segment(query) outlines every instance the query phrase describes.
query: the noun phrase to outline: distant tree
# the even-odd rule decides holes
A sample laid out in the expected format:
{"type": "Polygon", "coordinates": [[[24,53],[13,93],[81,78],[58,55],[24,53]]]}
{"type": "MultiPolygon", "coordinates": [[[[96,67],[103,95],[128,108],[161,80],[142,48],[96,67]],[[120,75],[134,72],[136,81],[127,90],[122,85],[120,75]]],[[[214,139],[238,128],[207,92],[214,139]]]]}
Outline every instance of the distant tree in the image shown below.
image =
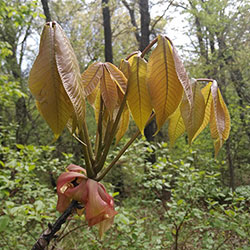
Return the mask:
{"type": "Polygon", "coordinates": [[[103,22],[104,31],[105,47],[105,61],[113,63],[113,59],[112,42],[111,24],[109,5],[109,0],[102,0],[102,4],[103,22]]]}
{"type": "MultiPolygon", "coordinates": [[[[231,118],[236,122],[238,114],[241,122],[236,125],[238,131],[231,134],[231,139],[226,142],[226,152],[230,178],[230,188],[235,189],[235,167],[243,164],[239,162],[239,155],[246,150],[241,142],[247,136],[249,141],[250,122],[246,110],[246,106],[250,99],[250,93],[246,85],[249,78],[249,74],[247,75],[243,65],[239,61],[239,54],[241,50],[248,51],[250,47],[245,45],[249,39],[248,27],[249,19],[247,12],[248,6],[246,0],[240,3],[236,3],[232,1],[205,1],[201,0],[197,1],[190,0],[187,2],[179,1],[176,5],[181,8],[190,15],[191,19],[189,19],[191,23],[190,28],[189,35],[191,34],[197,39],[191,43],[195,49],[198,61],[194,64],[192,71],[197,72],[197,63],[200,65],[199,74],[213,78],[219,79],[219,84],[225,95],[225,103],[234,102],[240,107],[236,115],[231,118]],[[236,95],[234,100],[232,100],[231,88],[233,88],[236,95]],[[239,132],[243,136],[236,136],[239,132]],[[228,15],[227,10],[230,10],[228,15]]],[[[245,162],[244,158],[241,159],[245,162]]]]}
{"type": "Polygon", "coordinates": [[[48,22],[52,20],[51,18],[48,2],[48,0],[41,0],[45,16],[46,16],[46,22],[48,22]]]}

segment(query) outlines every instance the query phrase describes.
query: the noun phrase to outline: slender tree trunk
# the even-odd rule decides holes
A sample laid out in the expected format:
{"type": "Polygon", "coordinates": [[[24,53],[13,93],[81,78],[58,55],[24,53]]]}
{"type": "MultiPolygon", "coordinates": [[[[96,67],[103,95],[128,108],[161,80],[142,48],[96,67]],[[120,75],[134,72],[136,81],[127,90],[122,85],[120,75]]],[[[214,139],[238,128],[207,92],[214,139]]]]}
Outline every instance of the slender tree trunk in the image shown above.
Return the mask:
{"type": "Polygon", "coordinates": [[[41,0],[45,16],[46,16],[46,22],[50,22],[51,21],[51,17],[49,8],[48,4],[48,0],[41,0]]]}
{"type": "Polygon", "coordinates": [[[143,51],[149,43],[150,41],[150,29],[149,31],[150,20],[149,5],[148,0],[139,0],[139,4],[141,20],[141,29],[140,46],[139,50],[143,51]]]}
{"type": "Polygon", "coordinates": [[[110,0],[102,0],[102,4],[103,22],[104,31],[105,47],[105,61],[113,63],[113,59],[112,44],[112,38],[110,14],[110,10],[108,5],[109,1],[110,0]]]}

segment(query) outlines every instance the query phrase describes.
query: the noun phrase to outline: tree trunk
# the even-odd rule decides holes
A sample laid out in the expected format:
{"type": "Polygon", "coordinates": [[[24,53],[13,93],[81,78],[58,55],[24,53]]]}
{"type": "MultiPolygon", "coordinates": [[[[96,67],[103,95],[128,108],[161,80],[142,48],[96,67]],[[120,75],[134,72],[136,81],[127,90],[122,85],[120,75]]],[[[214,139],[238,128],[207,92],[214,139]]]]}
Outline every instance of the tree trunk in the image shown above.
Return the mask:
{"type": "Polygon", "coordinates": [[[113,63],[113,59],[112,44],[112,36],[111,27],[110,14],[109,5],[108,7],[109,0],[102,0],[102,4],[103,22],[104,31],[105,47],[105,61],[113,63]]]}
{"type": "Polygon", "coordinates": [[[48,4],[48,0],[41,0],[45,16],[46,16],[46,22],[50,22],[51,21],[51,17],[49,8],[48,4]]]}
{"type": "Polygon", "coordinates": [[[141,29],[140,46],[139,50],[143,51],[149,43],[150,41],[150,30],[149,32],[150,18],[149,7],[148,0],[139,0],[139,4],[141,20],[141,29]]]}

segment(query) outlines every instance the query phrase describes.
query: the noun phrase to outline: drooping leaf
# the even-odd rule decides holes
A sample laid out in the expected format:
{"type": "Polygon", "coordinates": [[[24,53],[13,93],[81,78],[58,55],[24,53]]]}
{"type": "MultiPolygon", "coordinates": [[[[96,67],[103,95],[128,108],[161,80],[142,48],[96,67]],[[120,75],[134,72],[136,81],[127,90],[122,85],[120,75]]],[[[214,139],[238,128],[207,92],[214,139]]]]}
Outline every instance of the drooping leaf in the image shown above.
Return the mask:
{"type": "Polygon", "coordinates": [[[134,56],[132,62],[131,69],[128,81],[128,90],[127,99],[129,108],[132,114],[134,120],[136,124],[140,130],[142,134],[145,126],[149,118],[152,111],[148,89],[146,84],[146,80],[147,64],[145,60],[138,56],[134,56]]]}
{"type": "Polygon", "coordinates": [[[80,70],[76,56],[72,47],[69,40],[59,24],[55,23],[54,22],[55,46],[55,52],[56,60],[58,71],[62,81],[64,87],[73,105],[74,109],[77,119],[78,124],[81,126],[85,118],[85,101],[84,90],[81,81],[81,77],[80,70]]]}
{"type": "Polygon", "coordinates": [[[127,79],[129,78],[129,75],[131,71],[131,68],[130,70],[132,63],[133,59],[135,56],[139,56],[141,55],[141,51],[137,51],[133,52],[130,56],[129,59],[122,59],[120,64],[119,68],[127,79]]]}
{"type": "Polygon", "coordinates": [[[176,140],[184,133],[186,129],[185,128],[184,122],[181,114],[180,107],[180,105],[172,115],[171,115],[169,119],[168,129],[168,133],[170,142],[170,146],[173,146],[176,140]]]}
{"type": "Polygon", "coordinates": [[[65,90],[60,76],[57,67],[55,56],[55,42],[54,27],[51,25],[45,25],[42,33],[41,38],[40,44],[39,53],[32,67],[29,78],[29,87],[34,97],[35,97],[37,106],[39,111],[48,124],[52,130],[56,138],[61,134],[69,119],[71,115],[74,111],[73,106],[65,90]]]}
{"type": "Polygon", "coordinates": [[[155,48],[150,56],[148,64],[148,70],[147,74],[149,91],[152,104],[154,110],[156,115],[156,119],[158,130],[158,132],[168,117],[175,112],[181,101],[183,93],[183,88],[177,75],[173,55],[172,48],[170,42],[166,38],[162,36],[158,36],[158,43],[156,48],[155,48]]]}
{"type": "Polygon", "coordinates": [[[84,71],[84,72],[82,75],[82,81],[84,88],[86,96],[89,96],[94,90],[97,86],[103,74],[103,64],[99,62],[97,62],[92,64],[84,71]]]}
{"type": "Polygon", "coordinates": [[[216,157],[225,140],[228,138],[230,129],[230,117],[227,109],[219,89],[216,81],[213,81],[211,88],[212,100],[211,109],[210,124],[210,128],[211,136],[214,140],[215,154],[216,157]]]}
{"type": "Polygon", "coordinates": [[[200,127],[193,137],[192,141],[194,141],[197,136],[205,129],[208,124],[210,120],[211,106],[212,99],[211,92],[211,88],[212,82],[210,82],[203,88],[202,88],[201,92],[204,98],[205,104],[205,109],[204,118],[202,123],[200,127]]]}
{"type": "Polygon", "coordinates": [[[193,104],[193,98],[192,87],[190,83],[188,75],[182,62],[179,56],[175,47],[171,41],[173,57],[175,65],[177,75],[179,80],[182,85],[184,92],[186,96],[186,99],[190,108],[193,104]]]}
{"type": "Polygon", "coordinates": [[[224,130],[222,134],[222,137],[224,141],[228,139],[230,132],[231,126],[230,115],[226,105],[221,94],[220,89],[218,89],[218,94],[219,100],[225,115],[225,126],[224,130]]]}
{"type": "Polygon", "coordinates": [[[120,64],[119,69],[123,72],[124,76],[128,79],[130,72],[130,65],[128,61],[124,59],[122,59],[120,64]]]}
{"type": "Polygon", "coordinates": [[[183,100],[180,107],[183,120],[188,134],[189,144],[191,144],[196,133],[198,131],[202,124],[204,119],[205,109],[205,103],[204,98],[201,92],[199,84],[196,80],[192,86],[192,90],[193,96],[191,102],[191,106],[190,108],[190,103],[186,95],[184,95],[183,100]]]}
{"type": "Polygon", "coordinates": [[[130,115],[129,110],[126,104],[124,108],[124,109],[121,115],[120,121],[118,127],[118,129],[116,133],[116,144],[118,144],[118,143],[122,137],[123,137],[127,130],[129,125],[129,121],[130,115]]]}
{"type": "Polygon", "coordinates": [[[79,131],[77,127],[77,119],[75,113],[73,112],[71,117],[69,119],[67,125],[67,127],[71,134],[78,134],[79,131]]]}
{"type": "Polygon", "coordinates": [[[87,97],[87,99],[90,105],[94,108],[96,99],[97,97],[97,95],[98,91],[100,95],[100,81],[97,85],[97,86],[87,97]]]}
{"type": "Polygon", "coordinates": [[[100,89],[102,98],[107,109],[110,113],[111,116],[113,112],[116,107],[118,99],[118,92],[117,85],[113,79],[112,78],[108,70],[104,64],[103,71],[103,75],[100,80],[100,89]]]}
{"type": "Polygon", "coordinates": [[[111,76],[116,83],[120,91],[124,94],[126,92],[127,86],[127,79],[123,73],[123,72],[119,70],[116,66],[112,64],[107,62],[105,65],[107,69],[110,73],[111,76]]]}

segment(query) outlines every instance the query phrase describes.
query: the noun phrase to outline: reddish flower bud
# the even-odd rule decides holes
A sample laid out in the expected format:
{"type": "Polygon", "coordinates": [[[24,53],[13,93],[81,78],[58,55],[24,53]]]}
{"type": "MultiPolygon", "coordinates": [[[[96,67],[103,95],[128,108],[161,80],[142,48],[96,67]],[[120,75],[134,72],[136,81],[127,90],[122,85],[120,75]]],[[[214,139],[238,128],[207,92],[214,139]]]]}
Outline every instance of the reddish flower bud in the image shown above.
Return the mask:
{"type": "Polygon", "coordinates": [[[57,209],[60,212],[64,212],[67,208],[72,200],[76,200],[85,206],[85,217],[88,222],[88,226],[99,224],[99,233],[100,237],[110,228],[113,223],[114,217],[117,213],[114,209],[114,202],[113,197],[108,194],[102,184],[86,177],[86,171],[79,166],[71,164],[67,168],[68,172],[63,173],[59,176],[57,184],[57,192],[58,196],[57,209]]]}

